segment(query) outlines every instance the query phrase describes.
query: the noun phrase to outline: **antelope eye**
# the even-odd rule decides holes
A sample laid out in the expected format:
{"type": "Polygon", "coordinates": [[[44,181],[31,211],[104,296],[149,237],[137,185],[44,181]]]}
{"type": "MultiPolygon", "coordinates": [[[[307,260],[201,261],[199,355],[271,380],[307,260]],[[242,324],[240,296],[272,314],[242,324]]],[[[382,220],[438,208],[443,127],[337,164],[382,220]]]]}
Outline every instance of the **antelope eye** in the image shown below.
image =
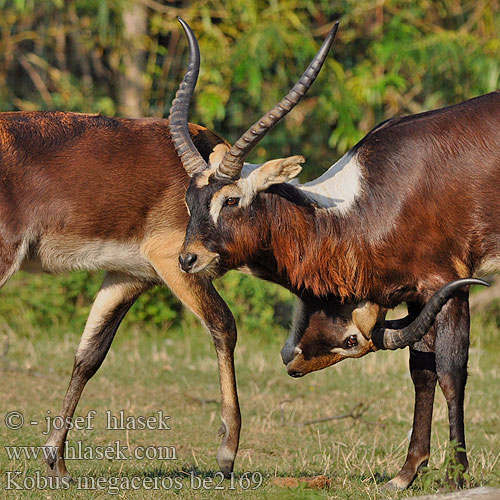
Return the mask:
{"type": "Polygon", "coordinates": [[[347,348],[351,348],[357,345],[358,345],[357,336],[355,335],[351,335],[346,339],[345,344],[347,348]]]}
{"type": "Polygon", "coordinates": [[[239,203],[240,198],[234,197],[228,197],[224,202],[224,206],[229,206],[234,207],[232,206],[237,206],[239,203]]]}

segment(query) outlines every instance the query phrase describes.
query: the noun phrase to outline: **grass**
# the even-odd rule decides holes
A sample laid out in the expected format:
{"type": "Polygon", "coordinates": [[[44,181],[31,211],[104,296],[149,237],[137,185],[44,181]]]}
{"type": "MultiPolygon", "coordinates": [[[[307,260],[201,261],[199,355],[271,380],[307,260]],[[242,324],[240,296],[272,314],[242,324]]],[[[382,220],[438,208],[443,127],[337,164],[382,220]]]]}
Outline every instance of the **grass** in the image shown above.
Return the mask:
{"type": "MultiPolygon", "coordinates": [[[[405,460],[413,410],[413,389],[407,368],[408,352],[380,352],[359,360],[351,360],[298,380],[288,377],[279,357],[283,331],[249,335],[240,331],[236,359],[243,426],[233,492],[225,481],[222,490],[196,488],[201,480],[219,482],[215,454],[219,441],[216,434],[220,423],[218,377],[214,350],[210,338],[194,321],[188,320],[179,328],[165,332],[129,325],[120,331],[102,368],[87,386],[77,411],[82,417],[92,410],[97,411],[92,430],[71,431],[70,442],[75,447],[78,441],[93,448],[111,445],[118,440],[129,452],[140,446],[173,446],[177,460],[74,460],[66,462],[74,477],[103,478],[102,489],[35,490],[6,491],[6,471],[21,471],[20,480],[45,472],[40,460],[10,460],[3,446],[44,445],[43,425],[29,425],[30,420],[43,421],[48,411],[57,415],[71,373],[73,356],[80,336],[75,332],[14,332],[4,322],[0,328],[0,442],[0,498],[97,499],[114,497],[131,499],[182,498],[309,499],[385,499],[432,493],[443,487],[448,434],[447,412],[441,392],[437,393],[432,435],[432,453],[428,472],[417,479],[410,490],[402,493],[390,493],[383,490],[383,484],[397,472],[405,460]],[[129,416],[156,415],[159,410],[170,416],[171,430],[106,430],[106,410],[115,414],[122,410],[129,416]],[[325,474],[332,480],[328,490],[282,489],[272,484],[274,476],[306,476],[325,474]],[[114,477],[145,482],[164,481],[165,490],[121,489],[112,483],[114,477]],[[361,402],[365,406],[360,416],[304,426],[299,424],[309,420],[348,413],[361,402]],[[4,415],[13,409],[24,414],[25,424],[19,431],[6,429],[4,415]],[[243,489],[256,484],[245,472],[260,474],[264,480],[257,489],[243,489]]],[[[473,320],[474,341],[471,348],[466,403],[466,418],[471,484],[500,486],[500,351],[496,323],[487,317],[478,317],[473,320]]]]}

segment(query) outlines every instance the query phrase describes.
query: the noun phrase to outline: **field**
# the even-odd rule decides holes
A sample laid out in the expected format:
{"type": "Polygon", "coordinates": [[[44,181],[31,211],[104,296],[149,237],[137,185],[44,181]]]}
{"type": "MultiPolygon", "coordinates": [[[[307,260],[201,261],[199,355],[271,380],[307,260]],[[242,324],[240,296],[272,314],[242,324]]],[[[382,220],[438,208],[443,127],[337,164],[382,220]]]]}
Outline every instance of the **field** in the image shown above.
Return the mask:
{"type": "MultiPolygon", "coordinates": [[[[62,325],[38,333],[32,324],[19,333],[3,321],[0,326],[0,438],[1,498],[61,499],[114,497],[131,499],[180,498],[372,499],[399,498],[442,490],[448,431],[444,397],[437,391],[429,470],[420,476],[408,492],[386,493],[382,485],[397,472],[405,459],[413,409],[413,390],[407,368],[408,351],[371,354],[362,360],[352,360],[297,380],[288,377],[278,355],[285,332],[281,328],[255,333],[240,331],[236,359],[243,427],[234,483],[220,481],[214,456],[219,442],[219,390],[215,354],[210,338],[192,317],[167,332],[155,327],[127,323],[119,332],[105,363],[85,389],[77,414],[84,417],[93,410],[97,413],[86,429],[71,431],[69,444],[76,450],[79,442],[94,453],[101,447],[122,446],[127,457],[141,450],[165,454],[160,461],[140,457],[124,460],[101,458],[66,461],[74,477],[87,478],[65,490],[35,489],[43,484],[44,468],[40,459],[9,458],[5,446],[44,445],[45,416],[57,414],[68,382],[80,333],[62,325]],[[168,416],[169,430],[107,430],[106,411],[117,417],[122,409],[124,416],[168,416]],[[275,476],[298,477],[325,474],[332,480],[327,490],[282,489],[272,483],[275,476]],[[24,416],[24,426],[16,430],[6,428],[5,416],[15,410],[24,416]],[[341,418],[305,425],[310,420],[337,416],[341,418]],[[132,491],[133,480],[142,487],[132,491]],[[156,483],[160,489],[150,490],[156,483]]],[[[470,485],[500,486],[500,344],[495,321],[488,316],[474,317],[466,407],[466,423],[470,468],[470,485]]]]}

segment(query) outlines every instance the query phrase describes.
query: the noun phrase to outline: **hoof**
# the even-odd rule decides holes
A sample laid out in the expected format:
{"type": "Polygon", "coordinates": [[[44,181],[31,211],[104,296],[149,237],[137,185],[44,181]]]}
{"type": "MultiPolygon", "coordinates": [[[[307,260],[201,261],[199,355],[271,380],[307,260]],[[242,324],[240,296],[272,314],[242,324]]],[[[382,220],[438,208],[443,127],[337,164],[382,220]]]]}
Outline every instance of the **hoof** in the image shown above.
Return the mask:
{"type": "Polygon", "coordinates": [[[233,473],[233,463],[223,464],[222,465],[219,461],[218,463],[219,467],[225,479],[230,479],[233,473]]]}
{"type": "Polygon", "coordinates": [[[226,447],[222,446],[218,451],[216,459],[219,467],[225,478],[228,479],[230,478],[233,471],[235,456],[235,454],[229,451],[226,447]]]}
{"type": "Polygon", "coordinates": [[[74,481],[72,477],[66,472],[66,475],[60,475],[53,469],[47,466],[47,471],[46,475],[49,487],[52,489],[67,489],[74,481]]]}
{"type": "Polygon", "coordinates": [[[59,460],[51,464],[47,463],[46,472],[46,476],[49,478],[54,478],[58,480],[63,481],[65,484],[69,484],[75,481],[74,480],[67,470],[63,460],[59,460]]]}
{"type": "Polygon", "coordinates": [[[408,486],[408,484],[402,480],[396,477],[385,484],[383,488],[388,491],[401,491],[405,490],[408,486]]]}
{"type": "Polygon", "coordinates": [[[50,470],[56,469],[58,460],[58,448],[54,446],[50,446],[46,445],[44,448],[45,452],[45,461],[48,467],[48,469],[52,469],[50,470]]]}

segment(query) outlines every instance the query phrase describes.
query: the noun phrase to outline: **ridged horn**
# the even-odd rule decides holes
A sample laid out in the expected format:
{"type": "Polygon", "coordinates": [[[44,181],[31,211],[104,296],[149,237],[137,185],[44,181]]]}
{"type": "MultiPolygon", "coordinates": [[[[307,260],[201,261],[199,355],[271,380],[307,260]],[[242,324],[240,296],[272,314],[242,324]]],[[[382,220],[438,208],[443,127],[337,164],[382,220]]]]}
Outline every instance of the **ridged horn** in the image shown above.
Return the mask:
{"type": "Polygon", "coordinates": [[[175,148],[188,175],[191,176],[205,169],[207,164],[195,146],[189,133],[188,124],[188,114],[190,102],[195,88],[199,72],[200,62],[200,54],[197,40],[193,32],[187,23],[182,18],[176,17],[184,30],[188,40],[190,54],[189,61],[186,73],[173,101],[169,117],[169,124],[171,136],[175,148]]]}
{"type": "Polygon", "coordinates": [[[409,325],[404,328],[398,329],[390,329],[382,327],[375,328],[372,333],[371,339],[376,348],[380,350],[392,350],[404,348],[420,340],[427,332],[434,322],[439,312],[456,290],[464,286],[477,284],[478,285],[489,286],[489,284],[483,280],[472,278],[467,278],[454,281],[447,284],[435,293],[415,320],[409,325]]]}
{"type": "Polygon", "coordinates": [[[340,22],[336,22],[309,66],[298,81],[289,92],[286,97],[247,130],[225,155],[216,171],[215,176],[222,179],[229,179],[234,180],[239,179],[244,162],[250,152],[272,127],[278,123],[288,112],[292,110],[309,89],[318,75],[332,45],[340,22]]]}

